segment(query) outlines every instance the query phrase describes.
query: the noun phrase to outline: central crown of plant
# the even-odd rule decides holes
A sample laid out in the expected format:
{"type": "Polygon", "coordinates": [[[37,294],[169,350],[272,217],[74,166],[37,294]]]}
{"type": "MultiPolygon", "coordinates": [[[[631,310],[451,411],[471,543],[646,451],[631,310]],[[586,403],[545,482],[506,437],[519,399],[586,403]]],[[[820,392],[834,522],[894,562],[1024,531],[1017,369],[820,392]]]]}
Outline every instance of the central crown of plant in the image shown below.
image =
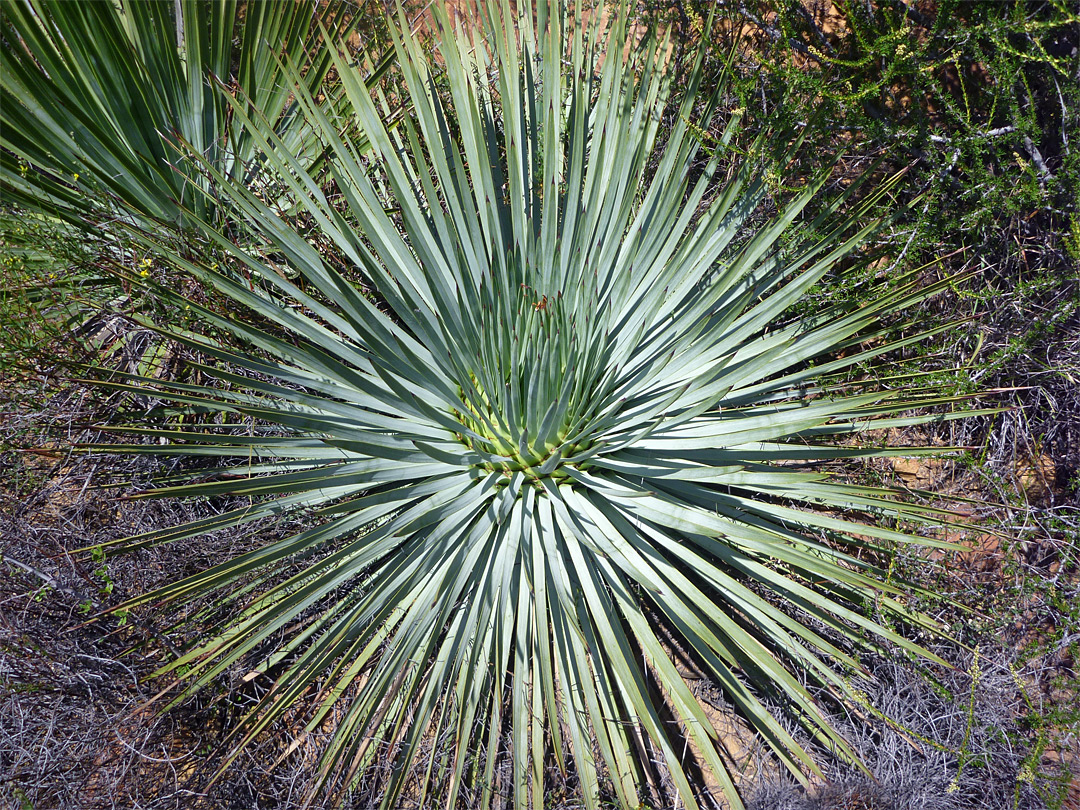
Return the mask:
{"type": "MultiPolygon", "coordinates": [[[[818,744],[852,760],[856,755],[812,699],[807,681],[852,699],[858,653],[892,643],[933,658],[891,628],[934,624],[906,607],[902,584],[875,565],[896,543],[929,542],[873,523],[848,522],[852,512],[932,525],[940,514],[882,489],[846,484],[808,465],[815,461],[890,454],[828,441],[866,428],[914,423],[904,411],[948,400],[897,395],[845,377],[852,367],[922,336],[889,343],[878,321],[935,291],[902,278],[856,309],[826,306],[796,318],[791,308],[829,272],[848,262],[879,223],[862,224],[897,180],[888,178],[856,204],[853,191],[805,213],[830,171],[827,166],[749,236],[745,225],[769,189],[753,159],[728,166],[739,117],[717,112],[725,83],[701,98],[701,59],[686,78],[682,101],[669,104],[668,48],[651,37],[630,48],[623,15],[571,22],[563,6],[539,0],[511,21],[504,3],[485,3],[482,28],[455,31],[440,4],[434,6],[439,76],[401,16],[395,47],[408,110],[388,124],[384,94],[370,91],[344,55],[333,59],[352,113],[347,127],[328,118],[293,67],[285,71],[328,156],[328,176],[314,177],[239,99],[233,102],[304,221],[286,219],[250,191],[215,178],[247,225],[246,245],[261,238],[301,284],[211,231],[237,272],[170,257],[275,327],[263,329],[158,290],[259,351],[248,354],[178,329],[173,337],[219,363],[204,370],[227,386],[180,385],[135,378],[130,387],[223,414],[215,430],[154,429],[173,444],[155,451],[226,457],[222,478],[163,489],[155,495],[244,495],[234,511],[126,541],[127,546],[174,540],[302,509],[312,525],[134,601],[184,601],[211,593],[220,611],[192,610],[194,624],[227,614],[171,665],[197,690],[238,662],[267,678],[265,696],[232,730],[230,740],[243,747],[300,701],[312,701],[306,730],[316,735],[339,707],[323,761],[325,784],[377,784],[383,807],[394,807],[406,786],[417,801],[448,807],[508,789],[516,807],[545,807],[547,764],[574,775],[586,806],[658,804],[741,806],[733,774],[708,715],[670,657],[677,648],[718,686],[729,706],[800,780],[819,772],[812,758],[761,701],[781,702],[818,744]],[[688,757],[715,774],[716,796],[689,777],[688,757]],[[378,307],[338,270],[357,267],[381,300],[378,307]],[[370,153],[341,132],[361,132],[370,153]],[[808,226],[803,239],[790,233],[796,219],[808,226]]],[[[795,144],[775,147],[770,165],[783,165],[795,144]]]]}
{"type": "MultiPolygon", "coordinates": [[[[535,484],[545,477],[557,482],[567,477],[563,464],[577,464],[586,459],[593,443],[583,422],[575,417],[580,405],[595,400],[591,385],[574,377],[575,324],[573,317],[565,318],[570,302],[563,306],[561,291],[550,296],[534,293],[531,287],[521,283],[519,299],[509,312],[514,317],[509,332],[509,368],[503,362],[507,355],[495,355],[492,374],[470,372],[466,383],[458,389],[464,407],[452,411],[464,429],[457,436],[476,456],[475,463],[480,469],[502,473],[507,478],[519,472],[535,484]]],[[[483,324],[489,335],[498,334],[498,318],[505,316],[493,300],[480,305],[491,320],[483,324]]]]}

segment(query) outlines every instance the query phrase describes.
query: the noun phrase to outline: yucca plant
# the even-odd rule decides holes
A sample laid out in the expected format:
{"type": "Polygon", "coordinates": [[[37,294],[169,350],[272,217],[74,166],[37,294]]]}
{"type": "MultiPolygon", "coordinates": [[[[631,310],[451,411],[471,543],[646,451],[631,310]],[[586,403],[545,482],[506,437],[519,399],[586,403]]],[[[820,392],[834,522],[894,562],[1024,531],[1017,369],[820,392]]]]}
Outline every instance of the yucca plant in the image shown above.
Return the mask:
{"type": "MultiPolygon", "coordinates": [[[[145,277],[152,269],[146,256],[117,241],[120,231],[100,226],[116,219],[141,222],[142,227],[196,228],[202,223],[227,224],[203,162],[231,182],[257,189],[266,198],[285,204],[258,158],[258,140],[232,111],[225,92],[241,95],[251,106],[258,128],[273,132],[308,171],[318,171],[323,146],[300,112],[279,60],[294,59],[305,87],[317,94],[327,114],[341,114],[341,90],[327,81],[332,61],[320,38],[319,24],[336,41],[356,28],[363,6],[340,0],[267,0],[245,3],[234,0],[94,0],[13,0],[0,5],[0,187],[5,210],[20,218],[32,213],[39,227],[72,235],[115,259],[123,256],[145,277]]],[[[146,332],[119,327],[101,341],[101,314],[109,308],[145,311],[146,301],[89,262],[48,277],[20,279],[26,295],[48,301],[47,311],[76,325],[75,331],[100,364],[115,365],[122,354],[142,368],[160,366],[169,349],[161,342],[148,341],[146,332]]],[[[385,68],[366,63],[374,78],[385,68]]]]}
{"type": "Polygon", "coordinates": [[[574,773],[587,807],[642,805],[741,806],[733,761],[672,658],[685,657],[720,688],[730,707],[800,780],[820,773],[812,756],[771,712],[789,712],[815,743],[850,761],[858,759],[810,693],[814,685],[853,701],[860,653],[889,647],[942,664],[904,632],[938,627],[909,604],[916,590],[883,570],[896,545],[936,542],[943,513],[892,490],[846,483],[818,463],[930,451],[862,446],[848,440],[863,431],[954,417],[949,399],[862,372],[874,359],[920,340],[917,327],[891,342],[882,321],[935,292],[916,275],[891,280],[857,309],[827,306],[798,317],[792,310],[827,275],[858,267],[896,177],[875,178],[876,189],[847,193],[804,214],[831,173],[827,165],[751,234],[743,232],[794,147],[749,150],[772,158],[737,160],[732,150],[740,114],[719,107],[723,87],[703,93],[700,61],[674,103],[665,42],[655,37],[630,39],[624,15],[571,17],[561,4],[540,0],[513,18],[507,4],[484,3],[482,26],[457,30],[436,3],[433,58],[400,19],[394,45],[411,112],[391,131],[355,67],[337,52],[333,62],[371,157],[340,137],[294,64],[282,68],[328,152],[333,193],[309,174],[282,138],[233,108],[305,211],[303,232],[252,193],[217,173],[234,206],[290,273],[279,273],[220,235],[213,237],[239,269],[226,271],[168,254],[175,267],[204,279],[258,319],[228,318],[162,288],[156,293],[202,318],[207,335],[173,329],[168,336],[209,360],[200,369],[221,385],[185,385],[131,376],[105,384],[152,394],[173,410],[218,413],[218,423],[192,430],[165,423],[125,430],[155,438],[154,445],[93,445],[100,449],[207,457],[219,464],[142,496],[243,497],[242,505],[195,522],[126,539],[119,550],[180,540],[278,515],[305,514],[311,525],[122,605],[183,605],[174,630],[195,631],[185,652],[164,669],[181,678],[179,701],[237,666],[269,686],[229,733],[225,765],[277,720],[299,708],[313,733],[333,722],[318,785],[333,790],[378,773],[381,807],[396,807],[404,792],[421,805],[455,807],[466,799],[542,809],[549,764],[574,773]],[[715,796],[693,776],[692,762],[713,772],[715,796]],[[449,746],[437,756],[419,757],[426,744],[449,746]],[[373,298],[346,279],[361,272],[373,298]],[[227,332],[250,351],[212,338],[227,332]],[[333,251],[310,244],[312,227],[333,251]]]}
{"type": "Polygon", "coordinates": [[[357,9],[336,1],[326,4],[293,0],[264,0],[242,4],[237,0],[125,1],[11,0],[0,9],[0,101],[4,125],[0,132],[0,173],[6,202],[82,222],[98,190],[114,197],[122,212],[178,224],[209,217],[216,201],[205,193],[205,176],[183,150],[190,149],[232,181],[253,184],[261,172],[252,135],[234,119],[224,94],[213,83],[219,82],[251,99],[260,113],[259,127],[274,131],[309,170],[320,159],[319,145],[298,110],[279,68],[282,55],[301,60],[304,87],[328,94],[324,102],[330,108],[337,94],[323,86],[331,63],[328,52],[311,46],[316,14],[336,40],[353,28],[357,9]]]}

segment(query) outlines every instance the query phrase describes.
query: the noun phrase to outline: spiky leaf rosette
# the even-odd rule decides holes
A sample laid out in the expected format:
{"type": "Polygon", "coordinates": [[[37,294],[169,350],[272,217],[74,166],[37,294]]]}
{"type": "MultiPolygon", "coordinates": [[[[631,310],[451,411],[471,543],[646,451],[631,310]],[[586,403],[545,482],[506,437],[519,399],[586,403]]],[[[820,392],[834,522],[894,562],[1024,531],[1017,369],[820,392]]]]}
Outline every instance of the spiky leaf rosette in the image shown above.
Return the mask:
{"type": "Polygon", "coordinates": [[[870,427],[912,424],[911,408],[948,402],[829,379],[915,338],[864,348],[863,339],[886,334],[879,321],[933,292],[903,279],[858,309],[828,309],[797,319],[788,314],[812,286],[852,257],[876,224],[861,224],[893,181],[855,203],[847,196],[821,208],[805,240],[787,238],[829,173],[826,169],[748,239],[738,235],[769,189],[749,160],[722,185],[716,174],[739,120],[734,115],[714,143],[702,144],[718,93],[703,99],[697,67],[671,115],[665,44],[647,37],[621,57],[628,33],[622,17],[570,23],[564,10],[543,0],[518,19],[492,2],[477,30],[454,29],[437,4],[434,60],[409,33],[397,34],[397,60],[412,112],[394,131],[384,126],[380,106],[343,56],[334,64],[374,158],[358,156],[290,68],[297,97],[329,148],[336,196],[331,199],[271,132],[263,134],[266,157],[340,258],[333,260],[241,186],[232,200],[303,285],[237,249],[233,257],[258,284],[173,257],[274,327],[270,331],[181,302],[256,349],[248,354],[179,330],[172,336],[218,362],[204,371],[227,385],[154,384],[157,397],[230,414],[239,430],[153,430],[172,444],[146,451],[223,457],[222,479],[172,486],[151,495],[251,496],[240,509],[124,541],[127,547],[171,541],[299,510],[315,517],[311,526],[128,603],[176,603],[212,595],[215,610],[194,614],[202,635],[170,668],[186,674],[188,695],[241,661],[274,683],[231,734],[239,748],[299,704],[316,730],[334,713],[336,728],[324,754],[324,781],[340,784],[385,765],[382,807],[394,807],[409,779],[411,797],[454,808],[462,791],[510,791],[515,807],[544,807],[547,757],[575,772],[588,808],[610,796],[626,809],[669,788],[690,808],[739,797],[717,731],[671,658],[677,649],[718,685],[732,707],[800,780],[818,771],[811,757],[767,710],[764,702],[784,704],[819,744],[856,759],[807,690],[813,682],[852,698],[845,674],[858,669],[857,652],[890,644],[933,658],[892,628],[933,623],[908,609],[904,587],[875,566],[874,548],[926,541],[880,523],[934,524],[941,515],[888,491],[836,481],[812,462],[897,454],[833,441],[870,427]],[[359,269],[377,293],[378,308],[336,269],[339,259],[359,269]],[[688,774],[690,758],[713,772],[716,796],[688,774]],[[448,756],[417,759],[426,742],[446,740],[448,756]],[[504,761],[513,775],[496,785],[495,773],[504,761]]]}
{"type": "Polygon", "coordinates": [[[319,144],[296,107],[290,83],[282,79],[280,57],[306,55],[302,82],[308,90],[326,93],[328,109],[337,94],[323,85],[332,61],[324,49],[310,47],[315,11],[336,37],[348,33],[355,18],[339,0],[323,4],[293,0],[264,0],[246,4],[243,15],[237,0],[74,2],[67,0],[9,0],[0,10],[0,109],[2,113],[0,172],[6,201],[76,221],[94,212],[90,189],[100,189],[113,197],[129,213],[143,218],[190,223],[184,208],[205,219],[213,211],[215,201],[191,186],[194,181],[207,187],[196,163],[181,152],[182,142],[233,181],[254,184],[261,174],[251,133],[232,118],[226,97],[213,84],[218,81],[251,98],[260,113],[256,127],[273,130],[309,170],[320,158],[319,144]]]}

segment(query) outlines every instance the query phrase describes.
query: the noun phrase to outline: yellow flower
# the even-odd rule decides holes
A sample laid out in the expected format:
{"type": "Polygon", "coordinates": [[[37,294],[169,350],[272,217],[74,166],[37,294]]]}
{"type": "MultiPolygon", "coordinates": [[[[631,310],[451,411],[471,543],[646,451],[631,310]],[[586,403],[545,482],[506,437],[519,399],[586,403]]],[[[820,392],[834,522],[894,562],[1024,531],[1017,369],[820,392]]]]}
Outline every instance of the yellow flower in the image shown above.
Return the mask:
{"type": "Polygon", "coordinates": [[[149,275],[149,271],[145,269],[144,269],[140,271],[139,275],[142,277],[146,277],[149,275]]]}
{"type": "Polygon", "coordinates": [[[76,172],[76,173],[73,174],[73,181],[77,183],[79,179],[80,174],[76,172]]]}

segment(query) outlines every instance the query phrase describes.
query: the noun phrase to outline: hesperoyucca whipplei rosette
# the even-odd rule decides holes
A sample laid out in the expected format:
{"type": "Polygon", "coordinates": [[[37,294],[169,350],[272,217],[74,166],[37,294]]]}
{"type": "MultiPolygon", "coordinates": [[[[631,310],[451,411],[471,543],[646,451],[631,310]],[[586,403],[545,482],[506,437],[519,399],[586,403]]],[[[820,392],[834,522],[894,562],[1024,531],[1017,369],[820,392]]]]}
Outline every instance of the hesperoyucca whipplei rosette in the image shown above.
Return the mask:
{"type": "Polygon", "coordinates": [[[631,36],[622,14],[575,19],[558,3],[538,0],[534,12],[486,2],[476,28],[455,27],[436,3],[431,48],[401,27],[394,45],[408,112],[388,128],[384,102],[342,54],[332,55],[353,118],[331,120],[291,65],[282,69],[327,153],[328,176],[312,177],[273,132],[259,128],[243,98],[233,108],[304,216],[286,221],[248,189],[219,178],[251,234],[276,256],[274,267],[216,235],[238,270],[235,275],[174,254],[172,264],[204,279],[253,317],[225,316],[161,289],[231,343],[177,330],[171,336],[212,360],[202,370],[219,383],[200,386],[134,378],[117,384],[222,415],[213,427],[156,426],[147,430],[167,443],[125,449],[218,457],[221,475],[145,493],[154,496],[250,496],[249,504],[197,522],[126,540],[124,547],[177,540],[288,512],[309,515],[310,526],[127,603],[182,603],[211,594],[218,610],[190,617],[199,639],[168,668],[184,677],[187,695],[241,662],[273,685],[232,731],[229,744],[241,747],[299,705],[312,731],[336,723],[323,760],[324,787],[342,786],[380,765],[382,807],[396,807],[403,790],[422,805],[457,807],[460,799],[543,809],[547,764],[575,773],[587,807],[741,805],[718,734],[672,657],[684,657],[719,687],[729,707],[802,780],[819,771],[812,758],[765,706],[782,706],[819,744],[851,760],[855,755],[810,695],[814,684],[850,700],[859,652],[889,646],[937,660],[895,628],[936,628],[910,606],[911,589],[877,566],[897,544],[931,543],[942,513],[891,490],[847,483],[818,462],[918,453],[851,443],[861,431],[951,417],[949,398],[848,373],[922,336],[889,341],[881,322],[935,292],[916,277],[893,281],[858,307],[839,305],[793,316],[793,307],[827,275],[859,267],[862,246],[883,224],[872,217],[899,179],[882,176],[805,214],[831,172],[826,166],[749,235],[749,219],[770,192],[769,166],[782,167],[793,146],[755,148],[773,159],[732,159],[739,114],[719,107],[722,88],[703,88],[699,63],[673,102],[667,47],[660,38],[631,36]],[[346,123],[363,134],[369,154],[337,135],[346,123]],[[699,766],[714,774],[715,796],[693,774],[699,766]],[[371,287],[363,292],[341,272],[346,265],[371,287]],[[436,758],[419,755],[431,743],[446,746],[436,758]]]}

